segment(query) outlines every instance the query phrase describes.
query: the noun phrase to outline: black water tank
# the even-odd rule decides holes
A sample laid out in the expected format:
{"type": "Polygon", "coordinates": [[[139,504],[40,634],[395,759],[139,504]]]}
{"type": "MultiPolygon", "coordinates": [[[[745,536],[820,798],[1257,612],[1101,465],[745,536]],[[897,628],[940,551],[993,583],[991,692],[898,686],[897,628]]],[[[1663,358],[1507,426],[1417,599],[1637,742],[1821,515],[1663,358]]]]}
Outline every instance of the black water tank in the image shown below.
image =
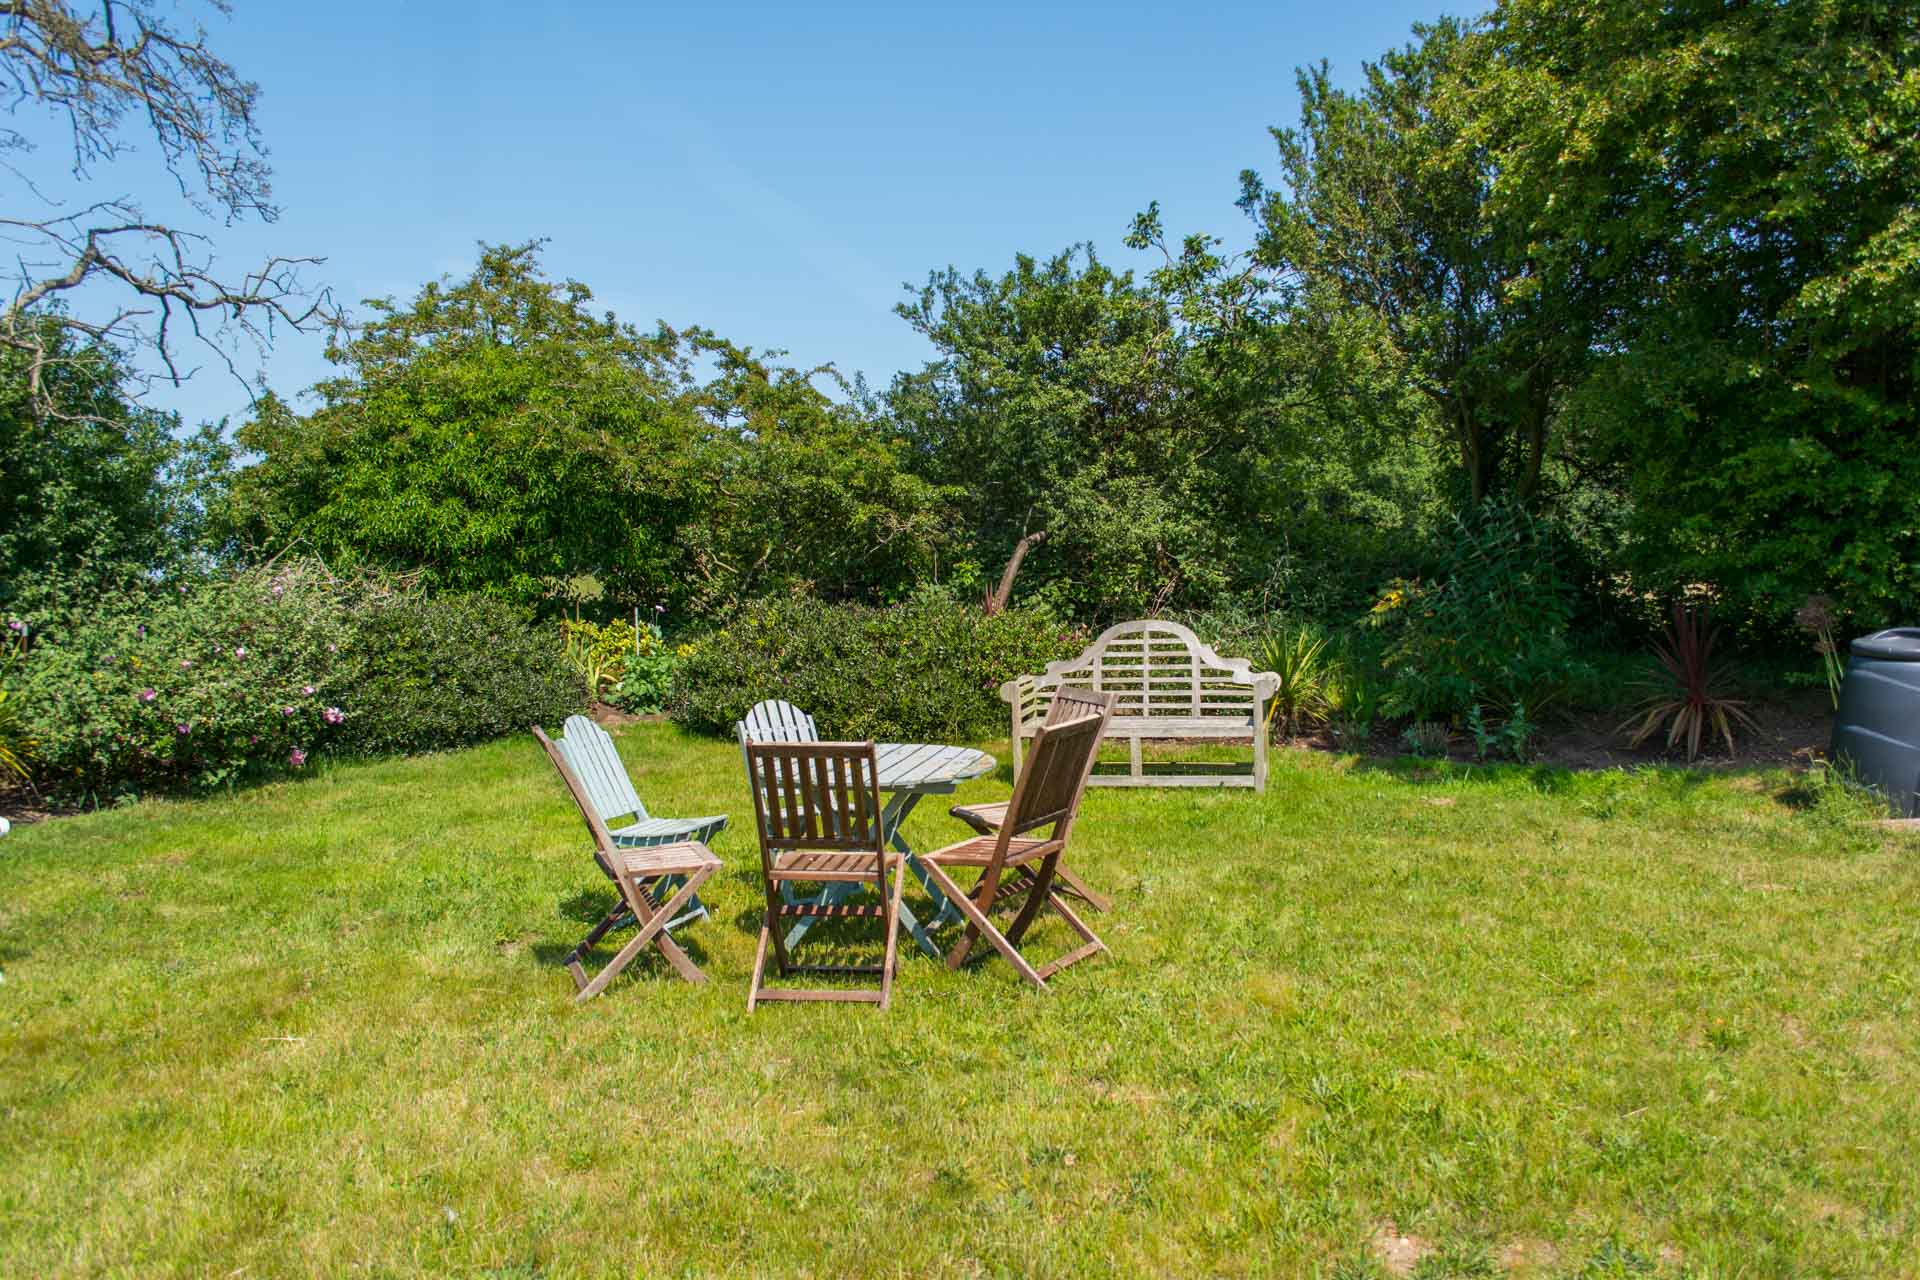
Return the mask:
{"type": "Polygon", "coordinates": [[[1834,761],[1851,769],[1858,780],[1879,789],[1901,814],[1920,817],[1920,627],[1887,629],[1853,641],[1838,706],[1830,753],[1834,761]]]}

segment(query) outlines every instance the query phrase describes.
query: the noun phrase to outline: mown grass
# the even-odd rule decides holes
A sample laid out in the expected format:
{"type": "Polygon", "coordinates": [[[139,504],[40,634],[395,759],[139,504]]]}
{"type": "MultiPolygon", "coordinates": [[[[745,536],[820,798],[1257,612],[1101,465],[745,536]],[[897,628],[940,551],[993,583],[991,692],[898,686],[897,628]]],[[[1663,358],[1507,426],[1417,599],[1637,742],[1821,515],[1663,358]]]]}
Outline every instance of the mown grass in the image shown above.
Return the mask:
{"type": "MultiPolygon", "coordinates": [[[[642,793],[663,812],[732,812],[709,921],[683,933],[710,984],[682,985],[652,956],[580,1009],[557,960],[611,901],[557,781],[527,738],[455,754],[348,766],[215,801],[137,806],[18,830],[0,848],[0,1273],[47,1274],[890,1275],[1372,1275],[1411,1264],[1415,1275],[1860,1275],[1916,1272],[1918,872],[1911,849],[1784,776],[1394,767],[1280,753],[1269,793],[1099,790],[1089,796],[1075,861],[1119,903],[1099,924],[1114,953],[1065,972],[1051,997],[1028,993],[997,959],[957,975],[909,952],[890,1014],[847,1006],[743,1009],[760,899],[736,749],[645,724],[621,738],[642,793]]],[[[956,837],[961,826],[930,802],[909,823],[916,846],[956,837]]],[[[961,795],[1004,794],[1005,770],[961,795]]]]}

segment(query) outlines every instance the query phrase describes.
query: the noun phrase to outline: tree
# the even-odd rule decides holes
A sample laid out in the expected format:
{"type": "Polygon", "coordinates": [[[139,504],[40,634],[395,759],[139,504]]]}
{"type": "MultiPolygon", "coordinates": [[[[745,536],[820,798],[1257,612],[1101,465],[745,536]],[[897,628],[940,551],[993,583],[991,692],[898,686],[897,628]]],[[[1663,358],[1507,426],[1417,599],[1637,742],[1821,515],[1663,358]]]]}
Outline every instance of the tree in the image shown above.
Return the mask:
{"type": "Polygon", "coordinates": [[[1468,102],[1493,150],[1495,217],[1522,229],[1546,275],[1584,267],[1605,292],[1594,367],[1570,405],[1597,465],[1609,468],[1632,502],[1634,567],[1652,583],[1714,582],[1743,608],[1783,622],[1810,592],[1829,593],[1863,625],[1912,620],[1920,601],[1920,231],[1920,8],[1891,0],[1794,0],[1790,3],[1604,0],[1574,8],[1546,0],[1502,0],[1487,35],[1500,54],[1468,102]]]}
{"type": "Polygon", "coordinates": [[[1364,67],[1364,87],[1352,93],[1333,87],[1326,64],[1300,72],[1301,126],[1271,131],[1279,149],[1282,187],[1271,191],[1252,170],[1243,174],[1241,206],[1261,224],[1255,259],[1284,286],[1294,320],[1326,334],[1342,331],[1389,355],[1405,383],[1428,399],[1456,454],[1465,503],[1472,507],[1499,493],[1532,503],[1540,493],[1561,394],[1582,368],[1589,350],[1588,289],[1581,260],[1563,257],[1545,272],[1524,235],[1489,206],[1497,166],[1466,104],[1468,88],[1484,75],[1492,47],[1456,21],[1415,27],[1417,42],[1364,67]]]}
{"type": "Polygon", "coordinates": [[[680,334],[690,355],[713,361],[716,375],[688,397],[708,426],[695,453],[697,508],[677,534],[694,585],[687,604],[697,611],[713,611],[737,599],[800,588],[834,599],[868,602],[904,593],[916,581],[937,571],[937,557],[950,546],[948,504],[954,495],[908,471],[905,444],[893,434],[863,384],[846,382],[831,365],[802,371],[773,363],[780,352],[757,354],[700,329],[680,334]],[[814,384],[823,379],[843,394],[836,402],[814,384]]]}
{"type": "Polygon", "coordinates": [[[1218,590],[1222,575],[1221,532],[1209,518],[1212,487],[1200,482],[1207,434],[1178,404],[1180,348],[1163,299],[1101,263],[1091,248],[1081,245],[1042,262],[1022,254],[1003,277],[940,271],[897,312],[938,347],[941,357],[918,372],[897,377],[888,395],[889,409],[915,450],[915,468],[935,483],[953,488],[981,585],[1023,561],[1067,604],[1081,613],[1131,612],[1218,590]]]}
{"type": "MultiPolygon", "coordinates": [[[[74,213],[14,169],[23,206],[0,219],[17,249],[2,272],[14,288],[0,316],[0,346],[22,357],[18,366],[36,413],[72,412],[50,367],[64,358],[87,359],[91,343],[147,351],[175,384],[190,375],[180,343],[190,335],[236,373],[231,343],[270,344],[277,326],[301,330],[336,319],[327,294],[306,298],[298,273],[320,259],[274,257],[243,277],[223,277],[215,271],[206,235],[150,217],[128,196],[88,202],[74,213]]],[[[270,177],[254,116],[259,90],[210,49],[204,30],[178,28],[149,0],[102,0],[98,12],[84,15],[64,0],[17,0],[0,5],[0,72],[16,91],[11,115],[36,105],[69,135],[75,184],[83,187],[95,169],[132,149],[125,130],[129,120],[144,122],[181,194],[200,215],[274,220],[270,177]]],[[[0,150],[18,155],[34,148],[26,129],[0,125],[0,150]]],[[[131,394],[141,385],[128,368],[131,394]]]]}
{"type": "Polygon", "coordinates": [[[50,322],[39,339],[48,353],[39,395],[51,401],[54,412],[42,412],[23,373],[30,357],[16,350],[0,350],[0,610],[37,614],[64,595],[98,594],[118,579],[141,578],[157,568],[181,566],[197,549],[207,481],[224,470],[227,452],[213,429],[182,435],[177,417],[136,406],[123,393],[124,367],[110,349],[84,342],[50,322]]]}
{"type": "Polygon", "coordinates": [[[321,406],[302,417],[270,397],[237,435],[240,444],[260,457],[235,477],[226,524],[235,537],[271,551],[297,539],[324,555],[419,571],[442,588],[481,590],[525,603],[543,600],[555,578],[594,573],[622,600],[677,598],[681,589],[674,538],[693,506],[686,482],[693,473],[694,416],[677,402],[689,375],[671,334],[648,334],[588,310],[592,292],[578,282],[555,283],[540,276],[537,244],[483,246],[476,271],[464,282],[431,282],[408,304],[371,299],[374,319],[328,354],[345,372],[316,386],[321,406]]]}

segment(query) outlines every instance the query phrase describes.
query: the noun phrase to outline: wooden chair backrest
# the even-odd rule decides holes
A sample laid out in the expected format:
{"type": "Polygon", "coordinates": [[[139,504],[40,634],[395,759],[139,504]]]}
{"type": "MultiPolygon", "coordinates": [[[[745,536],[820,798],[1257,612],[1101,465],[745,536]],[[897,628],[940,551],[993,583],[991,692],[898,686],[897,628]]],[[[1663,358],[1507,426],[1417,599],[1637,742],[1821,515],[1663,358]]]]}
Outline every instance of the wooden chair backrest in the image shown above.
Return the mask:
{"type": "Polygon", "coordinates": [[[642,821],[649,816],[627,772],[613,740],[605,730],[586,716],[576,714],[563,721],[563,737],[553,743],[584,787],[590,802],[603,821],[610,823],[629,814],[642,821]]]}
{"type": "Polygon", "coordinates": [[[1015,785],[999,834],[995,860],[1003,858],[1010,839],[1046,825],[1053,825],[1052,838],[1065,842],[1077,811],[1110,711],[1106,710],[1039,727],[1015,785]]]}
{"type": "MultiPolygon", "coordinates": [[[[741,746],[743,762],[747,762],[746,744],[750,742],[814,742],[820,739],[812,716],[790,703],[778,699],[762,701],[751,707],[743,718],[735,724],[736,737],[741,746]]],[[[751,764],[747,763],[748,771],[752,772],[751,764]]]]}
{"type": "Polygon", "coordinates": [[[1055,690],[1044,723],[1054,725],[1090,714],[1110,716],[1116,695],[1077,687],[1062,687],[1055,690]]]}
{"type": "Polygon", "coordinates": [[[588,828],[593,841],[595,859],[604,873],[616,882],[630,906],[637,899],[638,889],[624,870],[624,865],[605,823],[596,810],[587,788],[566,759],[558,745],[536,725],[531,730],[560,775],[588,828]]]}
{"type": "Polygon", "coordinates": [[[768,872],[781,853],[794,850],[874,853],[876,875],[885,880],[885,841],[877,768],[877,754],[874,742],[748,742],[744,744],[764,867],[768,872]]]}

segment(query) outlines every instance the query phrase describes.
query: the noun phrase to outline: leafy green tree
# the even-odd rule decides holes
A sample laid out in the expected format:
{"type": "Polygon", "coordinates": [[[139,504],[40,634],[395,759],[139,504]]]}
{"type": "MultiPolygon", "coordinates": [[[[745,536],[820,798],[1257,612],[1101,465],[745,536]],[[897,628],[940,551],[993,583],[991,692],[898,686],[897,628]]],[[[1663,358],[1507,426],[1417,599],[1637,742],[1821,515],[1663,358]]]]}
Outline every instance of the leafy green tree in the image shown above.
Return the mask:
{"type": "Polygon", "coordinates": [[[185,563],[198,549],[205,490],[223,471],[227,451],[211,428],[183,435],[177,417],[138,407],[124,394],[125,365],[111,348],[81,341],[51,322],[38,340],[38,354],[0,350],[0,609],[32,614],[63,594],[98,592],[114,581],[185,563]],[[42,366],[37,387],[26,367],[38,357],[42,366]]]}
{"type": "Polygon", "coordinates": [[[1651,582],[1711,581],[1750,612],[1782,620],[1809,592],[1828,592],[1862,624],[1912,620],[1920,608],[1920,438],[1920,203],[1920,7],[1891,0],[1800,0],[1772,3],[1502,0],[1487,35],[1501,55],[1464,102],[1496,162],[1492,204],[1498,221],[1521,227],[1548,276],[1583,264],[1605,293],[1596,366],[1568,407],[1586,437],[1586,463],[1609,472],[1632,502],[1632,564],[1651,582]]]}
{"type": "Polygon", "coordinates": [[[1148,278],[1174,314],[1182,355],[1180,402],[1188,421],[1205,427],[1204,465],[1221,527],[1232,530],[1232,587],[1257,609],[1324,618],[1351,618],[1369,607],[1383,580],[1406,572],[1447,524],[1447,459],[1431,404],[1407,384],[1398,354],[1375,317],[1355,307],[1302,307],[1297,280],[1268,271],[1255,254],[1222,254],[1218,238],[1198,233],[1170,246],[1156,204],[1137,217],[1126,243],[1135,250],[1159,250],[1164,261],[1148,278]]]}
{"type": "Polygon", "coordinates": [[[483,246],[477,270],[464,282],[428,284],[409,304],[372,300],[373,321],[328,354],[345,372],[318,385],[319,408],[302,417],[277,400],[265,400],[237,439],[259,459],[234,478],[228,521],[234,536],[266,550],[298,540],[323,555],[418,571],[439,588],[481,590],[523,603],[540,600],[554,579],[589,571],[625,600],[678,595],[676,532],[692,509],[685,482],[693,470],[694,422],[677,398],[689,376],[671,334],[647,334],[590,310],[587,286],[540,276],[537,244],[483,246]]]}
{"type": "Polygon", "coordinates": [[[1342,341],[1331,349],[1372,353],[1380,367],[1428,400],[1432,411],[1415,421],[1440,429],[1456,455],[1463,503],[1472,507],[1497,494],[1533,502],[1542,491],[1560,397],[1588,359],[1589,288],[1579,259],[1555,259],[1556,271],[1545,272],[1521,226],[1496,216],[1488,201],[1498,170],[1464,90],[1483,77],[1493,48],[1454,19],[1415,28],[1416,42],[1364,67],[1364,86],[1352,93],[1333,86],[1326,64],[1300,72],[1301,125],[1272,131],[1279,150],[1281,186],[1271,191],[1254,171],[1243,172],[1241,207],[1260,223],[1256,262],[1275,277],[1284,293],[1290,324],[1342,341]]]}
{"type": "Polygon", "coordinates": [[[830,365],[804,371],[771,363],[779,353],[756,354],[698,329],[680,335],[692,356],[712,362],[716,374],[687,397],[707,424],[692,467],[697,509],[677,533],[693,587],[687,604],[698,612],[710,612],[736,600],[798,588],[831,599],[869,601],[902,595],[921,577],[935,573],[938,556],[950,545],[948,502],[953,495],[909,471],[905,444],[893,435],[863,384],[846,382],[830,365]],[[842,394],[837,401],[818,389],[822,379],[842,394]]]}
{"type": "Polygon", "coordinates": [[[916,469],[933,483],[953,490],[978,573],[999,578],[993,602],[1003,606],[1020,565],[1080,614],[1132,612],[1173,599],[1208,595],[1221,587],[1224,556],[1204,468],[1205,428],[1181,410],[1178,398],[1181,349],[1163,299],[1081,246],[1042,261],[1022,255],[1004,276],[938,271],[898,312],[941,352],[925,369],[895,378],[887,406],[916,451],[916,469]]]}

